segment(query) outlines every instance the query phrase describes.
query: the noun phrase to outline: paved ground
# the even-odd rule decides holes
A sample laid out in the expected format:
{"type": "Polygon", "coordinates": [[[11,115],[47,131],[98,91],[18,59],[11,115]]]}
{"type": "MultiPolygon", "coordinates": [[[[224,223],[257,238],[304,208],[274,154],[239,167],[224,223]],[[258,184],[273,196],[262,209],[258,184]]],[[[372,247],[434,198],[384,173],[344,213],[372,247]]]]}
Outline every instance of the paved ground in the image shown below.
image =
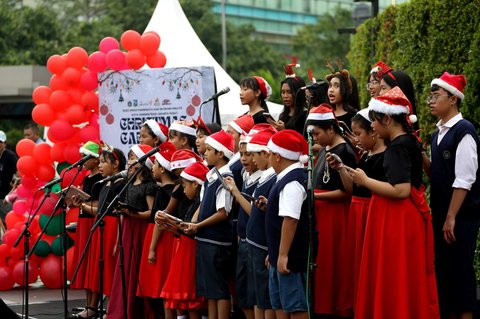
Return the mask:
{"type": "MultiPolygon", "coordinates": [[[[34,319],[48,319],[65,318],[64,313],[63,290],[59,289],[48,289],[44,287],[40,281],[39,281],[29,287],[29,318],[34,319]]],[[[23,305],[23,290],[19,286],[12,289],[13,290],[0,292],[0,297],[10,309],[19,314],[19,318],[21,318],[23,305]]],[[[75,307],[84,306],[84,301],[85,295],[83,290],[69,290],[67,291],[68,299],[68,307],[70,312],[74,306],[75,307]]],[[[5,318],[0,311],[0,318],[5,318]]]]}

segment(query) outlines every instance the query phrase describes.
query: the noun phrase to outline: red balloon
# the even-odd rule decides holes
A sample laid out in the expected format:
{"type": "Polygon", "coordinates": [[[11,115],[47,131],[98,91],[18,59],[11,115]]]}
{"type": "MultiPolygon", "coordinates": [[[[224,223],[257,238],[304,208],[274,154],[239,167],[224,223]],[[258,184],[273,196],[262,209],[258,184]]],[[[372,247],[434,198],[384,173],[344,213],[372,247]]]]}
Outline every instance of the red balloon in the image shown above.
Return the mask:
{"type": "Polygon", "coordinates": [[[139,69],[144,66],[145,62],[145,56],[141,51],[137,49],[133,49],[126,54],[126,61],[130,68],[134,69],[135,70],[139,69]]]}
{"type": "Polygon", "coordinates": [[[72,88],[67,91],[67,94],[72,104],[80,104],[82,96],[85,91],[83,89],[77,88],[72,88]]]}
{"type": "Polygon", "coordinates": [[[64,156],[66,161],[71,164],[75,163],[75,162],[81,158],[81,156],[79,152],[79,145],[71,144],[67,144],[64,149],[64,156]]]}
{"type": "Polygon", "coordinates": [[[93,90],[97,88],[98,86],[98,76],[96,72],[88,71],[81,76],[80,83],[81,87],[85,89],[86,90],[93,90]]]}
{"type": "Polygon", "coordinates": [[[93,72],[103,72],[105,71],[107,67],[106,60],[106,55],[105,53],[100,51],[96,51],[89,56],[88,63],[88,69],[93,72]]]}
{"type": "Polygon", "coordinates": [[[161,39],[158,33],[154,31],[147,31],[143,33],[145,34],[143,35],[147,34],[151,34],[158,38],[159,44],[161,41],[161,39]]]}
{"type": "Polygon", "coordinates": [[[107,66],[113,70],[120,70],[124,66],[126,62],[125,57],[125,53],[117,49],[113,50],[112,50],[106,54],[106,58],[107,66]]]}
{"type": "MultiPolygon", "coordinates": [[[[24,268],[25,268],[23,260],[17,262],[13,268],[12,272],[15,282],[21,286],[25,286],[24,268]]],[[[31,284],[37,281],[39,272],[38,270],[38,266],[35,262],[31,261],[29,261],[28,268],[28,284],[31,284]]],[[[54,275],[58,276],[58,272],[54,275]]]]}
{"type": "Polygon", "coordinates": [[[77,129],[73,127],[72,126],[72,125],[65,120],[62,120],[58,119],[51,124],[50,128],[47,133],[48,137],[54,140],[62,141],[66,141],[68,140],[76,133],[77,129]]]}
{"type": "Polygon", "coordinates": [[[58,257],[52,254],[50,254],[41,262],[39,272],[40,278],[46,287],[52,289],[60,288],[62,284],[63,280],[62,281],[63,275],[63,266],[61,257],[58,257]]]}
{"type": "MultiPolygon", "coordinates": [[[[10,225],[9,227],[7,224],[7,228],[11,228],[5,232],[2,238],[2,242],[7,245],[11,247],[15,242],[20,234],[20,232],[17,228],[16,230],[13,226],[15,225],[10,225]]],[[[24,218],[13,213],[8,213],[11,215],[15,215],[15,218],[20,219],[20,218],[24,219],[24,218]]],[[[10,218],[10,222],[12,219],[13,218],[10,218]]]]}
{"type": "Polygon", "coordinates": [[[0,268],[0,291],[4,291],[9,290],[14,286],[15,282],[11,271],[9,267],[3,266],[1,267],[0,268]]]}
{"type": "Polygon", "coordinates": [[[115,38],[111,37],[106,37],[100,41],[99,46],[99,50],[104,53],[106,54],[111,51],[114,50],[119,49],[119,44],[117,40],[115,38]]]}
{"type": "Polygon", "coordinates": [[[90,125],[94,127],[98,130],[99,130],[99,114],[97,113],[91,113],[88,120],[90,125]]]}
{"type": "Polygon", "coordinates": [[[19,141],[16,146],[16,151],[19,157],[21,157],[27,155],[33,155],[33,151],[36,145],[32,140],[28,139],[23,139],[19,141]]]}
{"type": "Polygon", "coordinates": [[[24,186],[22,184],[17,187],[17,193],[20,198],[25,198],[31,195],[31,191],[24,186]]]}
{"type": "Polygon", "coordinates": [[[26,205],[26,201],[22,200],[16,200],[13,204],[12,208],[14,212],[18,215],[22,216],[26,213],[27,209],[26,205]]]}
{"type": "Polygon", "coordinates": [[[50,154],[52,160],[60,163],[65,161],[64,152],[65,143],[56,143],[51,147],[50,154]]]}
{"type": "Polygon", "coordinates": [[[7,258],[10,254],[11,248],[12,247],[8,245],[3,243],[4,244],[0,244],[0,259],[2,259],[7,258]]]}
{"type": "Polygon", "coordinates": [[[85,113],[84,109],[81,105],[77,104],[75,104],[70,106],[66,112],[66,118],[69,123],[73,125],[83,123],[87,121],[87,116],[85,113]]]}
{"type": "Polygon", "coordinates": [[[131,30],[126,30],[122,35],[120,41],[123,47],[124,48],[129,51],[135,49],[139,49],[140,47],[141,36],[137,31],[131,30]]]}
{"type": "Polygon", "coordinates": [[[32,113],[32,119],[37,123],[44,126],[48,126],[52,123],[55,118],[55,111],[47,104],[38,104],[33,108],[32,113]]]}
{"type": "Polygon", "coordinates": [[[65,110],[68,106],[70,104],[70,100],[67,93],[65,91],[61,90],[57,90],[51,93],[49,103],[50,101],[50,105],[54,111],[61,112],[65,110]]]}
{"type": "Polygon", "coordinates": [[[147,56],[152,55],[157,51],[158,51],[160,44],[160,38],[159,36],[152,33],[153,32],[149,32],[144,34],[141,36],[140,44],[140,48],[143,53],[147,56]]]}
{"type": "Polygon", "coordinates": [[[33,156],[37,161],[38,162],[42,164],[52,164],[52,160],[50,155],[51,147],[48,143],[39,143],[41,144],[36,144],[33,150],[33,156]]]}
{"type": "MultiPolygon", "coordinates": [[[[41,206],[39,210],[39,214],[43,214],[48,216],[52,215],[54,209],[57,202],[59,198],[59,196],[53,193],[51,193],[49,197],[45,200],[43,205],[41,206]]],[[[56,215],[60,213],[61,211],[62,210],[57,210],[56,213],[56,215]]]]}
{"type": "Polygon", "coordinates": [[[50,164],[51,165],[45,164],[40,164],[37,168],[37,174],[36,174],[39,179],[39,180],[47,182],[48,181],[52,180],[55,176],[55,171],[54,167],[50,164]]]}
{"type": "Polygon", "coordinates": [[[36,170],[35,165],[36,167],[37,163],[33,157],[29,155],[25,155],[25,156],[20,157],[17,162],[17,168],[21,175],[28,175],[32,176],[35,174],[36,170]]]}
{"type": "Polygon", "coordinates": [[[87,175],[85,170],[82,169],[81,171],[74,180],[73,179],[75,177],[76,171],[77,170],[71,170],[67,172],[63,172],[66,170],[64,168],[61,173],[60,175],[64,177],[61,183],[61,187],[64,188],[69,186],[72,181],[73,180],[73,184],[72,185],[78,186],[82,184],[83,182],[84,177],[87,175]]]}
{"type": "Polygon", "coordinates": [[[162,51],[156,51],[153,55],[149,56],[147,56],[146,61],[149,67],[154,68],[162,68],[166,65],[167,59],[166,61],[166,57],[162,51]]]}
{"type": "Polygon", "coordinates": [[[32,94],[32,98],[35,104],[48,103],[49,101],[50,96],[52,92],[52,91],[49,87],[45,86],[37,86],[39,87],[35,88],[32,94]]]}
{"type": "MultiPolygon", "coordinates": [[[[22,244],[17,246],[18,247],[12,247],[10,253],[10,257],[14,260],[19,261],[24,255],[24,247],[23,242],[22,244]]],[[[17,230],[21,231],[20,229],[17,230]]]]}
{"type": "Polygon", "coordinates": [[[59,75],[54,75],[50,78],[49,85],[52,90],[52,91],[61,90],[65,90],[66,88],[66,86],[61,76],[59,75]]]}
{"type": "Polygon", "coordinates": [[[65,84],[70,87],[73,87],[79,84],[82,73],[77,69],[73,67],[69,67],[62,73],[62,78],[65,84]]]}
{"type": "Polygon", "coordinates": [[[98,96],[95,92],[89,91],[87,91],[82,95],[81,104],[85,111],[98,111],[98,96]]]}
{"type": "Polygon", "coordinates": [[[65,58],[59,55],[52,55],[47,61],[47,68],[52,74],[56,74],[58,75],[62,74],[65,69],[67,66],[67,62],[65,58]]]}
{"type": "Polygon", "coordinates": [[[93,126],[89,125],[83,127],[80,132],[80,139],[81,143],[85,143],[89,141],[95,140],[99,140],[100,138],[100,134],[99,129],[93,126]]]}
{"type": "Polygon", "coordinates": [[[80,47],[74,47],[69,50],[67,54],[67,62],[69,66],[79,69],[86,65],[88,60],[88,54],[86,50],[80,47]]]}

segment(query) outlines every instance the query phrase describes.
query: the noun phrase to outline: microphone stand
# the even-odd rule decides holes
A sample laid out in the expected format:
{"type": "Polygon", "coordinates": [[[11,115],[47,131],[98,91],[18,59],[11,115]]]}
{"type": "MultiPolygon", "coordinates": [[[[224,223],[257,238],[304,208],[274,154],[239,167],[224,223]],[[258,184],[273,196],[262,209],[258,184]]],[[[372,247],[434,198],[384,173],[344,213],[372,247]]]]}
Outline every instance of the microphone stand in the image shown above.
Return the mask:
{"type": "Polygon", "coordinates": [[[311,318],[311,311],[312,311],[310,303],[309,292],[312,280],[311,276],[316,266],[315,262],[312,262],[311,258],[314,256],[314,237],[313,237],[315,226],[314,212],[315,212],[314,184],[313,170],[314,166],[313,141],[312,132],[307,129],[308,143],[308,147],[309,151],[308,155],[307,178],[307,201],[309,224],[309,247],[307,269],[307,297],[306,295],[308,314],[309,318],[311,318]]]}
{"type": "Polygon", "coordinates": [[[31,255],[38,244],[45,231],[55,215],[55,212],[60,208],[62,209],[63,217],[62,243],[63,245],[63,268],[63,283],[64,305],[64,318],[66,319],[69,317],[68,312],[68,294],[67,265],[67,255],[66,250],[67,242],[66,221],[66,206],[65,201],[66,195],[68,191],[71,187],[76,178],[82,169],[81,165],[77,167],[77,171],[75,175],[66,189],[61,191],[61,195],[56,204],[45,226],[40,233],[36,241],[27,255],[27,259],[31,255]]]}
{"type": "Polygon", "coordinates": [[[24,244],[24,292],[23,290],[24,296],[24,312],[21,316],[28,319],[29,315],[29,282],[28,284],[29,278],[29,271],[28,273],[29,265],[29,242],[31,237],[31,233],[29,229],[31,223],[39,211],[41,207],[49,196],[50,198],[51,188],[46,188],[44,195],[44,197],[36,209],[34,213],[29,217],[25,223],[25,226],[12,247],[17,247],[21,241],[22,237],[25,237],[24,244]]]}

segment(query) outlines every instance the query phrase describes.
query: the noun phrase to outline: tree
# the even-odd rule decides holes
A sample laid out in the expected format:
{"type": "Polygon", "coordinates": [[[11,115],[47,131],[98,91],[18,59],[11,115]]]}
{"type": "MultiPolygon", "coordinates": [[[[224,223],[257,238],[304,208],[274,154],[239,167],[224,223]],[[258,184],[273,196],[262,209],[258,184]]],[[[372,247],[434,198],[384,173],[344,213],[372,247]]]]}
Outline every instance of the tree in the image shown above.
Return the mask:
{"type": "Polygon", "coordinates": [[[353,21],[351,17],[351,11],[345,9],[337,5],[333,14],[328,13],[318,18],[318,23],[311,25],[306,25],[299,29],[297,35],[293,37],[293,55],[297,57],[302,65],[301,74],[306,76],[306,69],[311,68],[316,78],[323,78],[326,74],[331,73],[325,65],[326,60],[330,60],[334,61],[339,58],[343,61],[346,68],[348,65],[346,57],[350,47],[350,34],[340,34],[337,29],[345,28],[353,26],[353,21]]]}

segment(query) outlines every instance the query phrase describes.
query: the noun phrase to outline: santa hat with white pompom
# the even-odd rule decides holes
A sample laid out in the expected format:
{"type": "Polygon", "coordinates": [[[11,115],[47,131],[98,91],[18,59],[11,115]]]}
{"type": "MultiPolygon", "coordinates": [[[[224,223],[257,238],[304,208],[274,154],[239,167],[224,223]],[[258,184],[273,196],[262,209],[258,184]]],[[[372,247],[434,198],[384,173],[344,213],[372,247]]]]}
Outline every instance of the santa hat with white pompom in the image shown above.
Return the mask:
{"type": "Polygon", "coordinates": [[[273,135],[267,145],[271,152],[279,154],[282,157],[294,161],[298,161],[303,164],[308,161],[308,144],[303,136],[294,130],[289,129],[285,129],[278,132],[273,135]]]}
{"type": "Polygon", "coordinates": [[[417,120],[416,114],[412,114],[412,106],[410,102],[401,89],[397,86],[392,89],[388,91],[384,94],[371,99],[369,103],[368,109],[375,112],[390,115],[395,115],[404,114],[408,116],[410,123],[415,123],[417,120]]]}

